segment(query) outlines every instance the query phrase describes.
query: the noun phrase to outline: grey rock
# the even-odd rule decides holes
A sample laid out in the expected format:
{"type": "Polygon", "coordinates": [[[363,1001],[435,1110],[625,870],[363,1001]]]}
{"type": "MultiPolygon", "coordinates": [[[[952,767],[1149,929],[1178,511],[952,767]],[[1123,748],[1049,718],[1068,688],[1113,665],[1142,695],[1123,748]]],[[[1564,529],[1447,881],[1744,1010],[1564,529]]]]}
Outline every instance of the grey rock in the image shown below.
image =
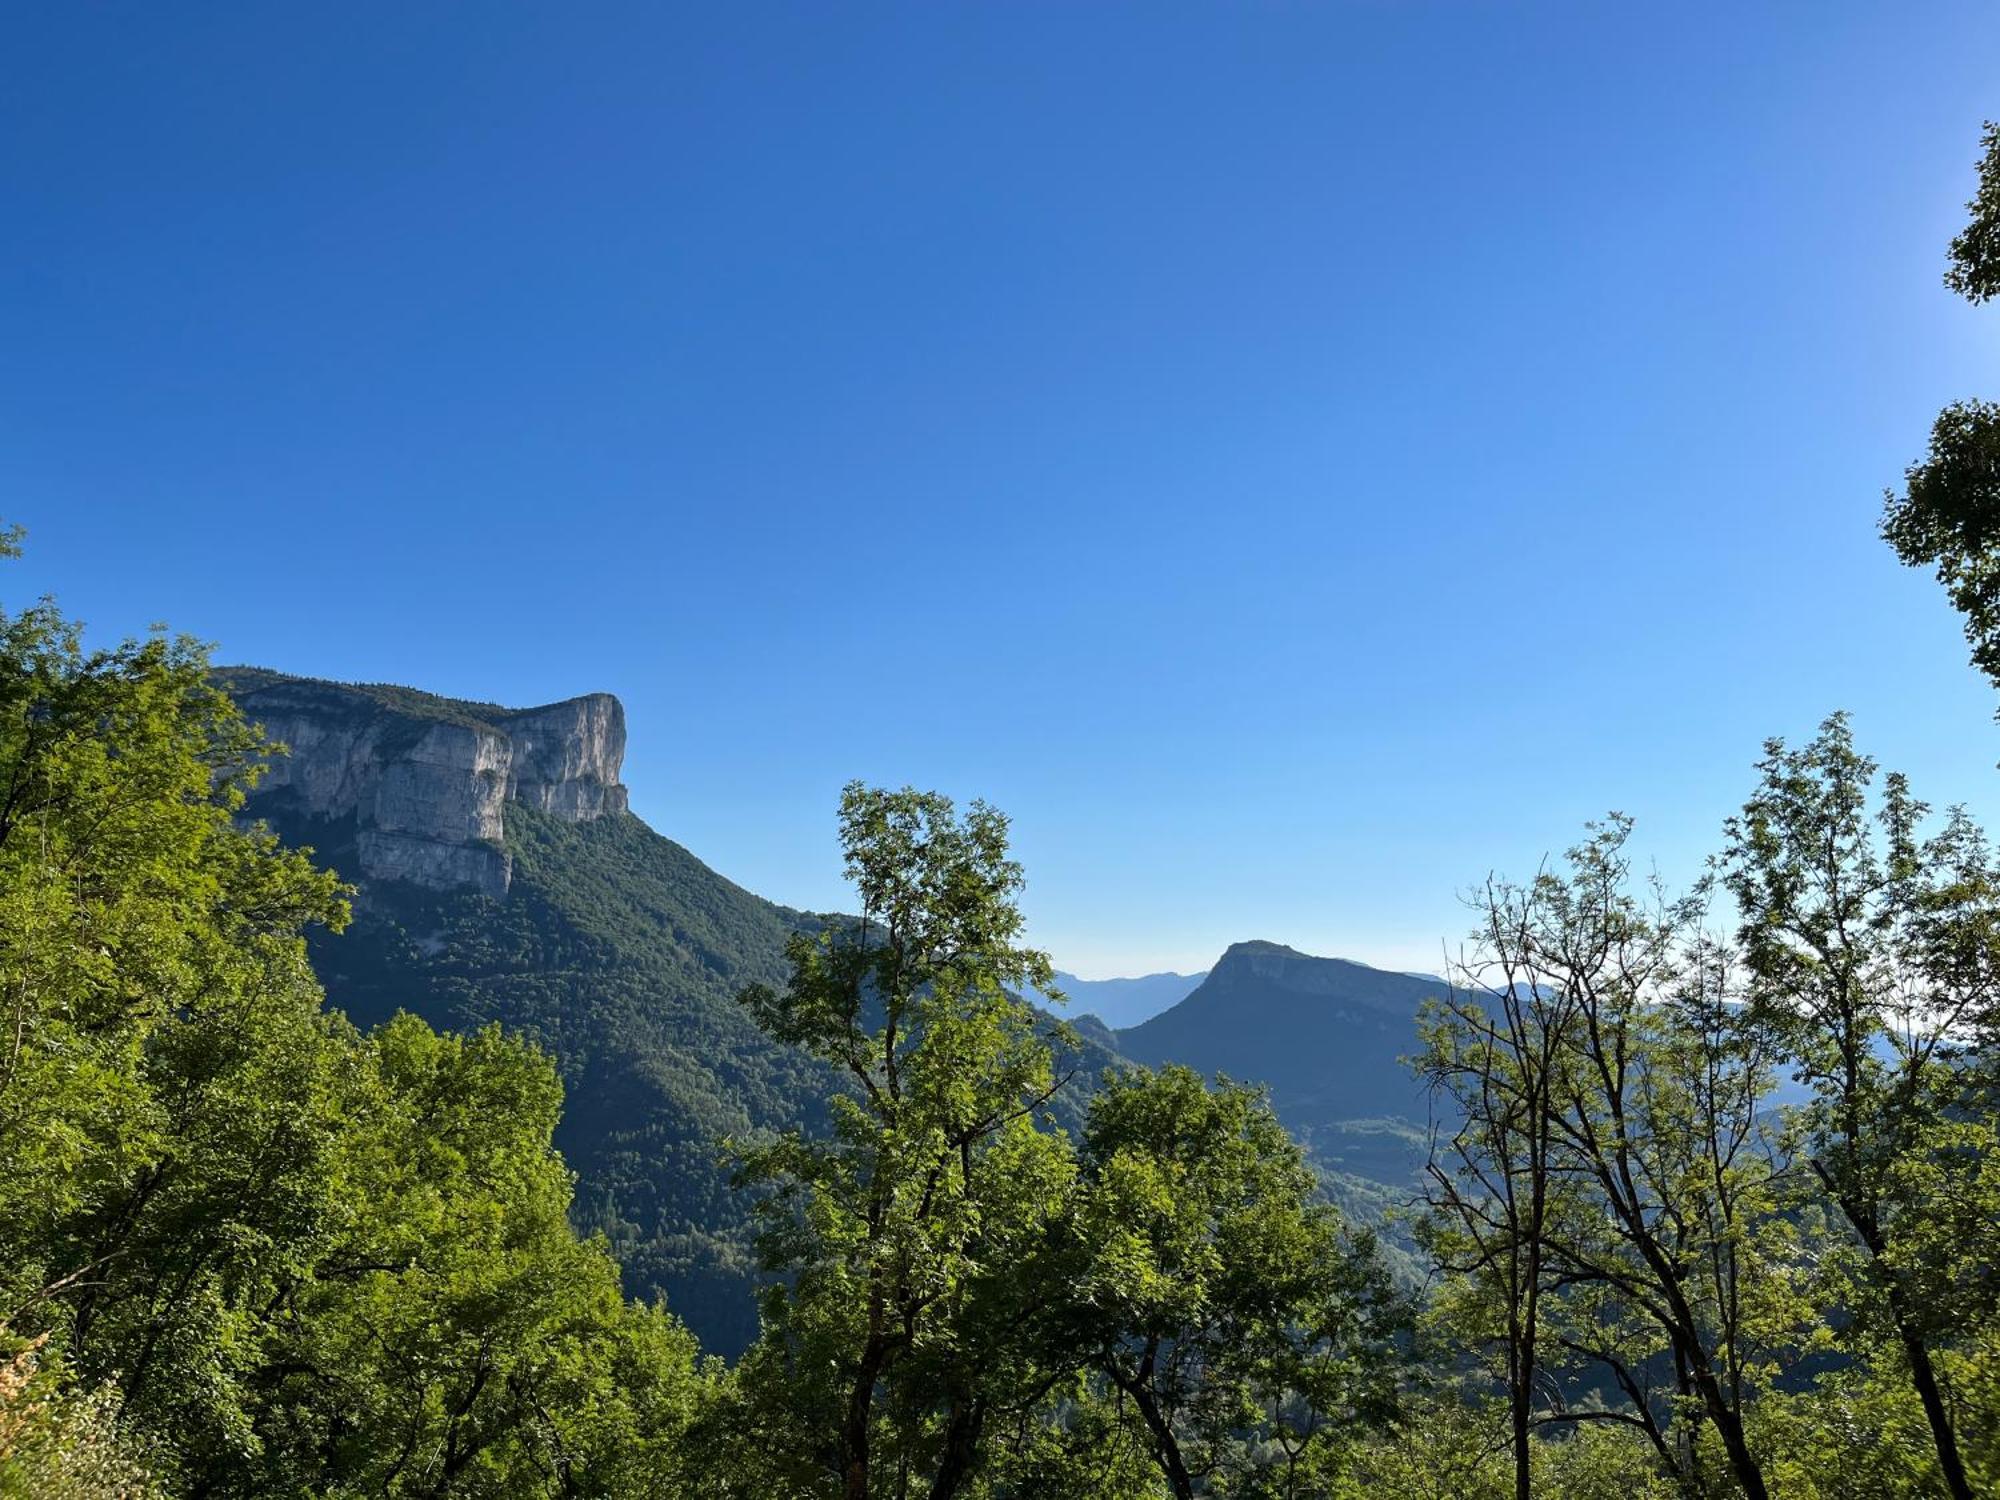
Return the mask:
{"type": "Polygon", "coordinates": [[[625,745],[624,709],[614,695],[597,693],[525,711],[459,702],[398,688],[325,682],[250,668],[223,668],[215,674],[245,712],[290,753],[273,756],[248,810],[252,816],[274,810],[353,826],[355,875],[442,889],[472,888],[496,897],[508,891],[512,864],[503,846],[505,801],[511,798],[569,822],[625,813],[628,794],[619,779],[625,745]]]}
{"type": "Polygon", "coordinates": [[[627,791],[618,781],[626,739],[624,712],[620,701],[611,694],[597,693],[508,716],[500,722],[514,745],[507,795],[539,809],[577,822],[627,810],[627,791]]]}

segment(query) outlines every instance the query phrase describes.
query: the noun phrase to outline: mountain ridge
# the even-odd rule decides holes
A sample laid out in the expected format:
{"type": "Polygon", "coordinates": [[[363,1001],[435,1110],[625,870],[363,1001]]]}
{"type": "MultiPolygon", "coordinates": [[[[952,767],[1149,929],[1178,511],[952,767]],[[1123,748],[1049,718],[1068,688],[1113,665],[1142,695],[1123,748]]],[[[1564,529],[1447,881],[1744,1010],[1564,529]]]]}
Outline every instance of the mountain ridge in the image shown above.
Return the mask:
{"type": "Polygon", "coordinates": [[[1120,1055],[1143,1066],[1180,1062],[1268,1088],[1275,1111],[1321,1166],[1334,1195],[1348,1210],[1376,1218],[1406,1195],[1422,1168],[1433,1101],[1407,1061],[1418,1049],[1417,1017],[1425,1002],[1446,995],[1445,982],[1375,968],[1353,960],[1314,956],[1261,938],[1230,945],[1200,986],[1168,1011],[1113,1035],[1120,1055]]]}
{"type": "Polygon", "coordinates": [[[446,890],[468,887],[504,895],[513,871],[504,836],[504,805],[519,802],[574,822],[627,812],[629,799],[620,778],[626,738],[623,705],[610,693],[592,693],[536,707],[511,709],[384,684],[349,684],[298,677],[262,667],[221,667],[212,674],[248,717],[288,750],[268,758],[258,805],[352,828],[352,873],[446,890]]]}
{"type": "Polygon", "coordinates": [[[1198,1049],[1214,1069],[1267,1084],[1278,1104],[1298,1107],[1337,1085],[1352,1117],[1421,1114],[1422,1087],[1401,1060],[1416,1045],[1415,1020],[1422,1003],[1445,995],[1445,983],[1380,969],[1351,960],[1312,955],[1260,938],[1231,944],[1198,987],[1175,1006],[1138,1025],[1116,1031],[1121,1053],[1149,1066],[1198,1049]],[[1357,1037],[1373,1044],[1363,1050],[1369,1064],[1396,1063],[1392,1072],[1344,1067],[1338,1079],[1327,1079],[1330,1058],[1353,1059],[1357,1037]],[[1274,1033],[1288,1038],[1283,1050],[1262,1045],[1274,1033]]]}
{"type": "Polygon", "coordinates": [[[1088,980],[1059,969],[1055,973],[1056,988],[1066,997],[1072,1017],[1094,1015],[1112,1030],[1137,1024],[1183,1000],[1206,976],[1206,970],[1191,974],[1163,971],[1141,976],[1088,980]]]}

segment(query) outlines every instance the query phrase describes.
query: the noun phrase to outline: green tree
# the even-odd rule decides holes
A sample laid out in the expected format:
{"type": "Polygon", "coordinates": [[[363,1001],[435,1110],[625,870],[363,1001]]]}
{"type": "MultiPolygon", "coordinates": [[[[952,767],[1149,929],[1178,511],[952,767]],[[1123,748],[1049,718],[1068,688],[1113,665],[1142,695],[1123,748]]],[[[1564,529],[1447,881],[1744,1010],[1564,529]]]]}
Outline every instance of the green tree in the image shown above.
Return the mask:
{"type": "Polygon", "coordinates": [[[1547,1111],[1543,1124],[1510,1129],[1547,1139],[1547,1181],[1538,1262],[1547,1279],[1536,1307],[1550,1375],[1565,1368],[1608,1382],[1618,1404],[1572,1402],[1560,1377],[1544,1383],[1528,1421],[1538,1427],[1620,1424],[1644,1434],[1663,1472],[1699,1489],[1699,1424],[1715,1432],[1736,1487],[1755,1498],[1769,1489],[1746,1428],[1748,1408],[1816,1314],[1800,1294],[1795,1234],[1780,1209],[1784,1158],[1763,1102],[1772,1078],[1768,1050],[1736,1014],[1727,952],[1705,933],[1706,887],[1680,898],[1633,879],[1626,849],[1631,822],[1615,816],[1529,885],[1489,884],[1472,990],[1432,1025],[1427,1067],[1461,1098],[1474,1131],[1457,1136],[1459,1172],[1439,1181],[1444,1208],[1430,1234],[1459,1283],[1445,1305],[1478,1325],[1506,1327],[1512,1282],[1493,1273],[1509,1232],[1503,1164],[1482,1147],[1494,1114],[1547,1111]],[[1665,1364],[1674,1384],[1656,1395],[1649,1372],[1665,1364]]]}
{"type": "MultiPolygon", "coordinates": [[[[1755,1413],[1761,1443],[1771,1455],[1770,1468],[1775,1491],[1791,1500],[1849,1500],[1850,1496],[1927,1498],[1941,1493],[1935,1444],[1922,1406],[1912,1391],[1907,1372],[1895,1358],[1862,1357],[1825,1371],[1805,1389],[1776,1389],[1761,1400],[1755,1413]]],[[[1945,1382],[1969,1409],[2000,1410],[1993,1384],[2000,1375],[2000,1339],[1990,1332],[1938,1355],[1945,1382]]],[[[1978,1478],[2000,1473],[1991,1427],[1960,1433],[1963,1453],[1977,1493],[1990,1493],[1991,1481],[1978,1478]]]]}
{"type": "Polygon", "coordinates": [[[115,1391],[107,1385],[84,1391],[40,1361],[43,1340],[37,1338],[0,1360],[0,1500],[156,1500],[161,1494],[146,1467],[143,1454],[117,1420],[115,1391]]]}
{"type": "Polygon", "coordinates": [[[1434,1131],[1425,1171],[1425,1215],[1418,1236],[1446,1280],[1442,1290],[1452,1324],[1471,1348],[1495,1355],[1506,1404],[1514,1500],[1527,1500],[1532,1493],[1535,1410],[1546,1354],[1541,1305],[1549,1289],[1549,1229],[1567,1182],[1556,1169],[1556,1089],[1575,1008],[1570,991],[1537,984],[1527,962],[1530,952],[1517,929],[1519,897],[1490,882],[1481,913],[1478,955],[1461,974],[1468,986],[1430,1009],[1418,1022],[1422,1049],[1414,1065],[1444,1104],[1449,1131],[1434,1131]]]}
{"type": "MultiPolygon", "coordinates": [[[[1153,1445],[1143,1426],[1131,1420],[1130,1403],[1103,1379],[1086,1369],[1076,1369],[1052,1387],[1046,1403],[999,1426],[988,1443],[992,1451],[975,1493],[982,1500],[1035,1500],[1058,1495],[1067,1500],[1158,1500],[1165,1492],[1165,1481],[1154,1458],[1153,1445]]],[[[1075,1362],[1065,1357],[1058,1363],[1066,1368],[1075,1362]]]]}
{"type": "Polygon", "coordinates": [[[1958,809],[1925,837],[1926,810],[1899,775],[1888,776],[1877,807],[1870,793],[1877,767],[1855,749],[1845,717],[1835,715],[1803,749],[1768,741],[1758,790],[1729,828],[1726,880],[1737,904],[1754,1017],[1813,1092],[1799,1122],[1802,1154],[1825,1199],[1851,1234],[1849,1300],[1858,1353],[1870,1332],[1890,1338],[1931,1431],[1941,1483],[1960,1500],[1976,1492],[1962,1452],[1961,1428],[1988,1428],[1997,1414],[1955,1401],[1939,1370],[1941,1352],[1991,1318],[2000,1198],[1994,1197],[1996,1140],[1987,1049],[2000,1017],[2000,867],[1981,831],[1958,809]]]}
{"type": "MultiPolygon", "coordinates": [[[[2000,405],[1971,399],[1947,406],[1934,423],[1928,455],[1908,470],[1903,495],[1887,495],[1882,534],[1906,565],[1932,567],[1964,619],[1973,662],[2000,686],[2000,405]]],[[[1946,286],[1975,303],[1984,303],[2000,292],[2000,125],[1990,123],[1984,128],[1977,194],[1969,204],[1970,222],[1951,244],[1946,286]]]]}
{"type": "MultiPolygon", "coordinates": [[[[1503,1500],[1513,1492],[1510,1422],[1504,1406],[1465,1401],[1450,1392],[1409,1403],[1399,1423],[1372,1433],[1359,1447],[1344,1479],[1328,1493],[1337,1500],[1371,1500],[1392,1495],[1397,1500],[1503,1500]]],[[[1675,1500],[1686,1492],[1661,1473],[1652,1445],[1629,1426],[1588,1424],[1569,1432],[1544,1429],[1531,1434],[1529,1449],[1532,1492],[1540,1500],[1675,1500]]]]}
{"type": "Polygon", "coordinates": [[[335,1154],[336,1208],[309,1276],[285,1287],[266,1319],[256,1462],[246,1493],[299,1489],[342,1496],[650,1494],[675,1463],[674,1441],[693,1416],[704,1386],[692,1340],[665,1313],[624,1303],[615,1266],[599,1244],[579,1240],[569,1226],[570,1175],[550,1145],[562,1097],[549,1060],[490,1027],[466,1039],[439,1035],[413,1017],[399,1016],[366,1039],[335,1154]]]}
{"type": "Polygon", "coordinates": [[[1198,1493],[1293,1497],[1324,1494],[1350,1445],[1365,1428],[1393,1416],[1401,1361],[1396,1340],[1405,1313],[1367,1234],[1350,1232],[1319,1195],[1315,1177],[1259,1092],[1225,1081],[1212,1088],[1186,1067],[1109,1075],[1091,1103],[1080,1149],[1084,1177],[1068,1222],[1066,1254],[1041,1277],[1059,1288],[1057,1303],[1043,1310],[1051,1336],[1050,1364],[1078,1357],[1135,1411],[1146,1446],[1174,1495],[1186,1500],[1198,1493]]]}
{"type": "Polygon", "coordinates": [[[848,1087],[833,1100],[831,1135],[813,1139],[798,1131],[742,1155],[741,1181],[769,1189],[765,1265],[782,1276],[762,1297],[764,1330],[743,1364],[749,1423],[780,1483],[799,1493],[833,1493],[855,1500],[916,1490],[939,1499],[962,1492],[977,1470],[988,1422],[1038,1403],[1050,1387],[1009,1312],[1018,1287],[1010,1272],[1065,1203],[1074,1169],[1068,1141],[1037,1118],[1060,1086],[1052,1048],[1060,1033],[1018,995],[1053,988],[1048,958],[1020,944],[1019,866],[1008,857],[1004,816],[976,802],[963,817],[940,795],[853,786],[843,793],[839,822],[847,872],[861,898],[859,921],[791,942],[792,978],[783,993],[755,986],[742,999],[770,1036],[831,1062],[848,1087]]]}
{"type": "Polygon", "coordinates": [[[1882,532],[1905,565],[1932,567],[1963,619],[1974,665],[2000,686],[2000,404],[1970,399],[1948,405],[1935,420],[1926,457],[1906,471],[1904,493],[1887,497],[1882,532]]]}
{"type": "Polygon", "coordinates": [[[243,1367],[251,1309],[297,1266],[329,1191],[324,1164],[337,1108],[332,1078],[337,1041],[320,1005],[298,934],[308,921],[339,925],[346,912],[335,879],[231,820],[263,747],[206,678],[206,657],[193,643],[159,637],[94,652],[47,601],[0,619],[0,1025],[0,1320],[50,1336],[52,1351],[89,1383],[116,1373],[128,1419],[173,1440],[184,1461],[242,1446],[249,1432],[243,1367]]]}
{"type": "Polygon", "coordinates": [[[1987,122],[1982,133],[1982,154],[1978,167],[1978,187],[1967,208],[1970,217],[1967,227],[1951,241],[1945,285],[1974,303],[1983,303],[2000,293],[2000,124],[1987,122]]]}
{"type": "Polygon", "coordinates": [[[79,1414],[69,1448],[37,1427],[18,1443],[47,1491],[50,1453],[118,1458],[101,1437],[129,1433],[168,1492],[195,1495],[648,1495],[670,1471],[674,1438],[704,1394],[690,1343],[664,1315],[623,1304],[609,1256],[568,1229],[569,1177],[549,1145],[561,1094],[548,1060],[493,1033],[458,1042],[404,1018],[366,1040],[323,1006],[301,933],[346,917],[339,883],[235,816],[268,747],[212,685],[201,648],[162,636],[94,652],[48,602],[0,619],[0,1300],[0,1320],[44,1349],[48,1409],[79,1414]]]}

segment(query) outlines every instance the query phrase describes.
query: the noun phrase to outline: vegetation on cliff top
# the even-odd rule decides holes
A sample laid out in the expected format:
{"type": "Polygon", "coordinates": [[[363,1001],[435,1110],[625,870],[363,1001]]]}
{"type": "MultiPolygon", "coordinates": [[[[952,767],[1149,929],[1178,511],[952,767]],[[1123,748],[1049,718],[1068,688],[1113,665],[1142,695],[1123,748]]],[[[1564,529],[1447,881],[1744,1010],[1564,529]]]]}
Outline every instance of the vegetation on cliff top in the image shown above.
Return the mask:
{"type": "Polygon", "coordinates": [[[240,700],[253,700],[256,693],[276,687],[297,686],[326,689],[360,700],[371,708],[418,721],[450,723],[474,729],[500,729],[501,721],[522,711],[487,702],[455,699],[396,684],[343,682],[298,675],[256,666],[225,666],[212,669],[216,682],[240,700]]]}

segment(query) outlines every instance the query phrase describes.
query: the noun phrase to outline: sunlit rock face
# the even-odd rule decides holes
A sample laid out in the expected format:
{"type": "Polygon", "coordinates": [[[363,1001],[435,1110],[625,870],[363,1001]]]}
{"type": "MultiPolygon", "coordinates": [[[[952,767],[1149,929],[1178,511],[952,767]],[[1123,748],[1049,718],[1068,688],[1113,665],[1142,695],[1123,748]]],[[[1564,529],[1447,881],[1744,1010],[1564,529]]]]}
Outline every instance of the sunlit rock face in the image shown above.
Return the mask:
{"type": "Polygon", "coordinates": [[[515,713],[499,722],[513,744],[508,796],[573,822],[627,811],[627,791],[618,781],[626,740],[624,713],[620,700],[610,694],[598,693],[515,713]]]}
{"type": "Polygon", "coordinates": [[[405,881],[435,889],[471,888],[495,897],[506,894],[512,870],[503,843],[505,802],[511,797],[559,818],[579,822],[627,811],[627,792],[619,780],[625,744],[624,713],[618,699],[602,692],[524,711],[460,702],[398,688],[327,683],[255,669],[228,668],[216,674],[248,716],[291,753],[273,756],[248,810],[253,816],[277,813],[326,824],[343,845],[342,873],[370,879],[405,881]]]}

